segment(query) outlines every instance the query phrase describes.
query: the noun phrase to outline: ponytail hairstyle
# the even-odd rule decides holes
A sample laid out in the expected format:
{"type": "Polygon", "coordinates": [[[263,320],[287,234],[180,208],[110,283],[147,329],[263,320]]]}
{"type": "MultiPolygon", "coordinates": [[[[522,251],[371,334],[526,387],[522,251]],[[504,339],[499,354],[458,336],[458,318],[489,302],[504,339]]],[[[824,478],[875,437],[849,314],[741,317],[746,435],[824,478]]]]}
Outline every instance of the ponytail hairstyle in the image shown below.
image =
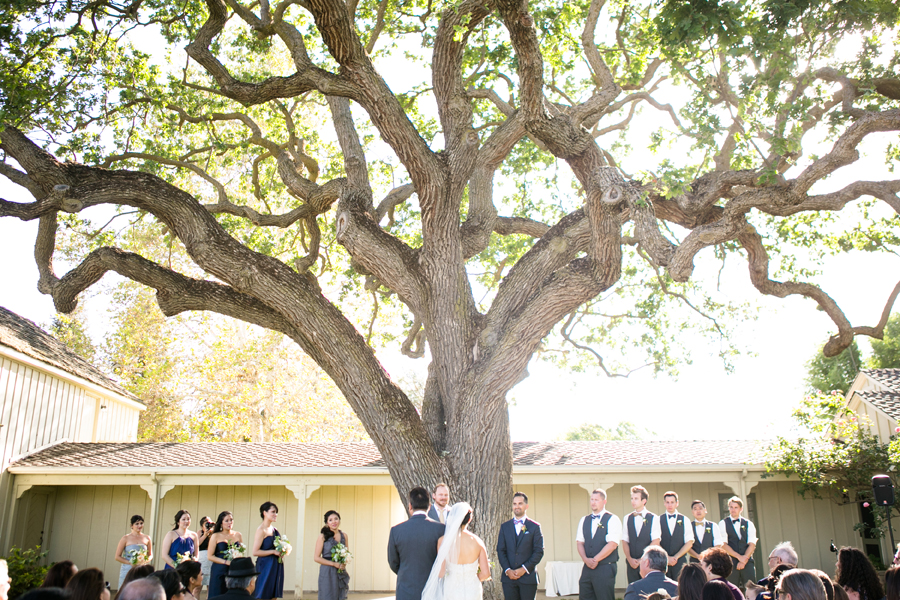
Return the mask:
{"type": "Polygon", "coordinates": [[[212,533],[218,533],[223,531],[223,524],[224,518],[233,514],[228,511],[222,511],[218,516],[212,533]]]}
{"type": "Polygon", "coordinates": [[[176,531],[179,527],[179,523],[182,517],[186,514],[190,516],[189,512],[183,509],[177,512],[175,516],[175,526],[172,531],[176,531]]]}
{"type": "Polygon", "coordinates": [[[325,513],[324,518],[325,526],[321,530],[325,541],[333,537],[334,537],[334,533],[328,525],[328,520],[331,515],[337,515],[339,519],[341,518],[339,513],[334,510],[330,510],[325,513]]]}

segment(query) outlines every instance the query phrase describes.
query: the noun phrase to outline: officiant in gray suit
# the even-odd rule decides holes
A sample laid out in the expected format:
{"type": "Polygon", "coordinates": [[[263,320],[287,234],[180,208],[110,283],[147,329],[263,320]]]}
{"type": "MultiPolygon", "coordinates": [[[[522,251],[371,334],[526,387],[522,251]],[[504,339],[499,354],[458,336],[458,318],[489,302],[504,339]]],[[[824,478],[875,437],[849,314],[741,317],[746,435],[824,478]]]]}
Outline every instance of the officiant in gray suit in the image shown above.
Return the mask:
{"type": "Polygon", "coordinates": [[[390,532],[388,547],[388,561],[391,569],[397,575],[396,600],[419,600],[437,555],[437,541],[444,535],[445,526],[428,518],[426,513],[430,502],[428,491],[420,487],[410,490],[408,507],[410,515],[408,520],[393,527],[390,532]]]}

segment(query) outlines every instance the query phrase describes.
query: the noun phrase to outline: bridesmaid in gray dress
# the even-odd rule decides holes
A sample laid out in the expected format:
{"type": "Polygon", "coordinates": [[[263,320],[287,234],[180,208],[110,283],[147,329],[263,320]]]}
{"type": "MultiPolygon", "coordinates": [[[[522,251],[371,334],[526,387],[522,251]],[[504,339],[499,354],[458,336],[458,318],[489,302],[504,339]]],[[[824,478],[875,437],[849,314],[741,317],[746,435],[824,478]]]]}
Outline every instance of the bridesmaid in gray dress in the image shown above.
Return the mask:
{"type": "Polygon", "coordinates": [[[332,549],[336,544],[341,543],[349,549],[349,544],[347,535],[339,529],[340,523],[340,516],[335,510],[329,510],[324,517],[325,525],[317,539],[314,554],[314,559],[320,566],[318,581],[318,600],[346,600],[349,592],[349,575],[342,564],[331,560],[332,549]]]}
{"type": "Polygon", "coordinates": [[[142,516],[138,515],[131,516],[131,531],[120,539],[116,549],[115,560],[121,564],[117,590],[121,588],[122,583],[125,577],[132,567],[137,565],[131,562],[132,555],[140,551],[145,551],[147,555],[147,560],[136,563],[139,564],[148,564],[152,559],[152,545],[151,538],[142,532],[144,524],[144,520],[142,516]]]}

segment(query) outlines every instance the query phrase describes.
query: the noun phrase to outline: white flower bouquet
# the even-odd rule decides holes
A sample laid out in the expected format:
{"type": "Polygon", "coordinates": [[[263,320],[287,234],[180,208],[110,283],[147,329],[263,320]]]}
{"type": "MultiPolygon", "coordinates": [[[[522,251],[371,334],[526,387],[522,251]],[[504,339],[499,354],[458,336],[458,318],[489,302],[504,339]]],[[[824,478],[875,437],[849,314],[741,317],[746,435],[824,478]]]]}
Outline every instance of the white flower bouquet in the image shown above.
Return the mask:
{"type": "Polygon", "coordinates": [[[225,560],[230,561],[234,560],[236,558],[243,557],[246,550],[246,546],[240,542],[236,542],[228,543],[227,548],[224,553],[225,560]]]}
{"type": "Polygon", "coordinates": [[[275,536],[274,543],[274,547],[280,554],[279,559],[279,563],[283,563],[283,557],[290,554],[292,550],[292,546],[289,541],[287,537],[283,535],[275,536]]]}
{"type": "Polygon", "coordinates": [[[149,562],[149,557],[147,549],[143,548],[144,549],[133,549],[129,551],[128,561],[132,565],[140,565],[145,564],[149,562]]]}
{"type": "Polygon", "coordinates": [[[336,543],[331,550],[331,560],[339,563],[342,565],[337,570],[342,571],[346,569],[346,564],[352,560],[352,554],[346,546],[341,543],[336,543]]]}
{"type": "Polygon", "coordinates": [[[194,556],[190,552],[186,552],[181,554],[176,554],[176,555],[173,561],[176,567],[180,564],[187,561],[194,561],[194,556]]]}

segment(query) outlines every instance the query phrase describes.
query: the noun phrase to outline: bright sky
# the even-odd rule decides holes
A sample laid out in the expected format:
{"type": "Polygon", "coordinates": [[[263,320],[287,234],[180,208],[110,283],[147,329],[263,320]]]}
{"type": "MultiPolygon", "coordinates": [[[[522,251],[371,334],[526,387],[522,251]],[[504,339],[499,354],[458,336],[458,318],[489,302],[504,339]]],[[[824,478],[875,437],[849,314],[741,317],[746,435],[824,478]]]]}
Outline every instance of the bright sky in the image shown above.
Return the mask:
{"type": "MultiPolygon", "coordinates": [[[[835,328],[810,300],[798,298],[780,299],[761,296],[749,283],[746,266],[731,260],[721,287],[723,296],[735,300],[751,299],[759,314],[759,320],[743,322],[735,339],[744,354],[734,359],[735,371],[729,375],[715,356],[716,348],[707,348],[691,338],[682,342],[692,345],[693,364],[683,366],[678,381],[663,377],[654,379],[649,370],[638,371],[626,379],[610,379],[602,374],[570,374],[540,361],[531,361],[530,376],[512,391],[510,411],[512,439],[518,441],[556,439],[571,427],[584,423],[598,423],[611,428],[624,419],[655,433],[657,439],[758,439],[784,433],[791,410],[803,396],[804,364],[835,328]]],[[[853,325],[875,325],[891,290],[900,277],[900,257],[858,254],[828,261],[821,283],[848,315],[853,325]]],[[[0,221],[0,275],[0,305],[38,323],[48,323],[55,312],[51,300],[36,290],[38,275],[32,256],[37,222],[27,223],[4,217],[0,221]]],[[[830,188],[866,172],[866,179],[893,179],[879,159],[864,160],[831,179],[830,188]]],[[[423,372],[427,366],[422,359],[414,363],[391,350],[378,354],[395,378],[411,370],[423,372]]],[[[0,177],[0,198],[27,202],[27,197],[0,177]]],[[[89,314],[92,335],[103,335],[105,330],[102,310],[89,314]]],[[[714,270],[698,273],[709,290],[716,287],[714,270]]],[[[407,87],[401,82],[388,81],[395,90],[407,87]]],[[[859,341],[865,355],[869,346],[863,337],[859,341]]],[[[387,70],[382,72],[399,76],[404,70],[387,70]]]]}

